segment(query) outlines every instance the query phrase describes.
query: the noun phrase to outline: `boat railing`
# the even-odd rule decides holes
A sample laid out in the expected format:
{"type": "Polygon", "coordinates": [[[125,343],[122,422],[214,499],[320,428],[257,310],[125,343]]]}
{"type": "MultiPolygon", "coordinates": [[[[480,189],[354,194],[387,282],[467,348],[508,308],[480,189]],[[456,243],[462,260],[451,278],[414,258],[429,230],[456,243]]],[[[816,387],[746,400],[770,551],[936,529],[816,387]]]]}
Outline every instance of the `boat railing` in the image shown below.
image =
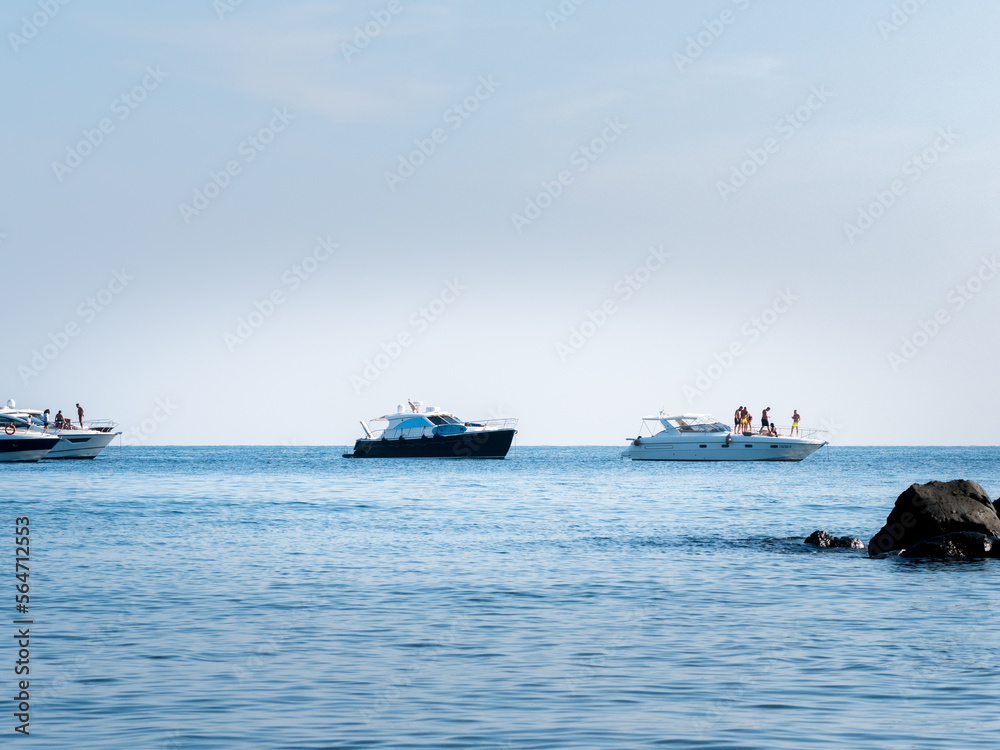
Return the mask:
{"type": "Polygon", "coordinates": [[[95,420],[89,420],[84,423],[84,428],[100,432],[111,432],[118,426],[117,423],[109,419],[99,419],[95,420]]]}
{"type": "Polygon", "coordinates": [[[497,418],[499,419],[477,420],[463,423],[468,427],[486,430],[494,430],[515,429],[518,421],[518,418],[497,418]]]}
{"type": "MultiPolygon", "coordinates": [[[[779,437],[793,437],[797,438],[826,440],[827,430],[816,428],[797,428],[794,435],[791,434],[793,428],[789,425],[775,425],[779,437]]],[[[760,436],[759,428],[755,427],[751,435],[760,436]]]]}

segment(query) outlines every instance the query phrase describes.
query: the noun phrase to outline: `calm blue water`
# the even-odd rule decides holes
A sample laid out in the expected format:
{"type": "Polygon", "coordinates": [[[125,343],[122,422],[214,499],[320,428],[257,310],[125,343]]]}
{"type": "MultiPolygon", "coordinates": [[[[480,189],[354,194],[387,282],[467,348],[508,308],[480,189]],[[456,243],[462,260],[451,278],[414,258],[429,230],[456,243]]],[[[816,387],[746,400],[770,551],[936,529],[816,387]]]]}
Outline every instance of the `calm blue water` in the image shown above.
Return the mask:
{"type": "MultiPolygon", "coordinates": [[[[1000,720],[1000,563],[937,564],[868,559],[864,552],[816,552],[801,540],[816,528],[868,538],[881,526],[897,494],[913,482],[970,477],[1000,495],[1000,448],[826,448],[800,464],[687,464],[622,462],[616,448],[522,448],[503,462],[342,460],[338,448],[115,448],[96,461],[1,466],[3,527],[29,514],[32,532],[32,746],[39,748],[786,748],[863,746],[885,748],[996,747],[1000,720]]],[[[14,649],[3,646],[3,695],[12,698],[14,649]]],[[[0,744],[18,744],[8,700],[0,744]]]]}

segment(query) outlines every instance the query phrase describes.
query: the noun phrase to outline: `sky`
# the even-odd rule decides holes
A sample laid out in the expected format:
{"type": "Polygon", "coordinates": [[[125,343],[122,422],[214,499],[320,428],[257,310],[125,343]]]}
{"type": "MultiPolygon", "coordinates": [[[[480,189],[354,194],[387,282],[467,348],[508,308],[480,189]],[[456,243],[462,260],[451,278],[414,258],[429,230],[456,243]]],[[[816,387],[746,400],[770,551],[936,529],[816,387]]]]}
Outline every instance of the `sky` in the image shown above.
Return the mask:
{"type": "Polygon", "coordinates": [[[362,433],[359,424],[411,399],[449,409],[465,419],[518,416],[520,445],[624,445],[644,416],[658,411],[711,413],[728,421],[740,404],[786,425],[794,408],[835,445],[994,445],[1000,304],[1000,46],[1000,6],[983,0],[947,5],[936,0],[813,2],[729,0],[706,2],[486,2],[190,0],[140,4],[118,0],[10,0],[1,11],[0,244],[6,303],[0,397],[30,406],[118,420],[129,444],[349,445],[362,433]]]}

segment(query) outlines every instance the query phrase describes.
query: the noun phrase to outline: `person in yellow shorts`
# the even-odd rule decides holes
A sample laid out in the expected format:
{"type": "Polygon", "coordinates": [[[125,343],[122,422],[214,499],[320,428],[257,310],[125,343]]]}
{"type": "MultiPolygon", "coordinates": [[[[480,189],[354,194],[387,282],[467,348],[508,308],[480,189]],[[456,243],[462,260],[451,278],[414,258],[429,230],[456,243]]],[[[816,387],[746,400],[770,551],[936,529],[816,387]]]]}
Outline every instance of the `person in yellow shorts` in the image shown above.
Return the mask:
{"type": "Polygon", "coordinates": [[[792,427],[790,432],[790,436],[796,435],[800,436],[799,423],[801,418],[796,408],[792,414],[792,427]]]}

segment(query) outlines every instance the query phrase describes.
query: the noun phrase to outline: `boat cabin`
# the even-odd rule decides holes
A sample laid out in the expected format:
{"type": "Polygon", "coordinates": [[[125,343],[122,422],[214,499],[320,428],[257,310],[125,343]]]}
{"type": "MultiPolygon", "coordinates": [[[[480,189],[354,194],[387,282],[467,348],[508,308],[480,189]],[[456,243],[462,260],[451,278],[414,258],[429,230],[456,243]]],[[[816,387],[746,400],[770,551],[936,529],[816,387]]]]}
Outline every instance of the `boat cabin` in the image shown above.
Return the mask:
{"type": "Polygon", "coordinates": [[[432,406],[424,407],[421,402],[416,402],[405,408],[401,405],[397,407],[397,412],[372,420],[370,427],[371,438],[400,439],[414,439],[439,435],[448,435],[464,433],[468,426],[480,426],[472,423],[465,424],[453,414],[432,406]],[[375,425],[382,422],[388,422],[385,426],[375,425]]]}
{"type": "Polygon", "coordinates": [[[707,433],[730,433],[731,427],[708,415],[702,414],[687,414],[673,415],[662,413],[658,415],[643,418],[644,427],[648,430],[650,435],[661,433],[674,434],[707,433]]]}

